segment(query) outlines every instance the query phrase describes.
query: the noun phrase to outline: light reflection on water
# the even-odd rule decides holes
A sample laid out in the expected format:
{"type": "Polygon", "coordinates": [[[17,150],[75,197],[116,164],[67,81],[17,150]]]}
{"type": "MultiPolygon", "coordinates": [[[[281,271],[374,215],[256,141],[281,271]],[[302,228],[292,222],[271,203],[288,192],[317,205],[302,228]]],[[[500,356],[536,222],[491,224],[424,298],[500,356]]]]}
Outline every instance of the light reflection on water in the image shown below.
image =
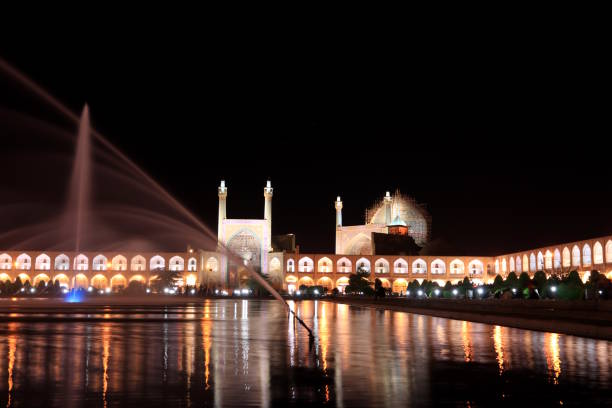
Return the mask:
{"type": "Polygon", "coordinates": [[[52,311],[13,310],[0,316],[6,320],[0,324],[0,404],[4,406],[56,406],[60,407],[141,405],[154,406],[279,406],[287,403],[342,406],[417,406],[444,403],[467,406],[528,393],[533,389],[557,402],[610,401],[612,342],[395,312],[358,308],[321,301],[290,302],[290,306],[312,327],[317,337],[311,348],[305,331],[290,318],[278,301],[205,300],[201,305],[147,310],[133,308],[137,319],[124,309],[106,308],[94,312],[81,310],[73,315],[62,309],[63,319],[46,323],[43,318],[58,315],[52,311]],[[86,315],[105,317],[87,322],[86,315]],[[35,315],[35,321],[26,320],[35,315]]]}

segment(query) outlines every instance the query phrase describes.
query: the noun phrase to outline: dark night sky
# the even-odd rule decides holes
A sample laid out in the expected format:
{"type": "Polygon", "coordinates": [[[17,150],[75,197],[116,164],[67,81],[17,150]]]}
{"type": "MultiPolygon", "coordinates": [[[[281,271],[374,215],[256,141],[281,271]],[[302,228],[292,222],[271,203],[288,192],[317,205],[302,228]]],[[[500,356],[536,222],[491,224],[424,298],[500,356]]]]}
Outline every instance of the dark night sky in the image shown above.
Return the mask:
{"type": "Polygon", "coordinates": [[[77,113],[85,102],[90,104],[92,124],[212,227],[216,226],[218,181],[223,176],[229,185],[228,216],[232,218],[261,218],[263,213],[263,186],[268,175],[274,184],[273,233],[295,233],[302,251],[334,251],[334,198],[339,194],[344,199],[344,225],[363,223],[364,210],[386,191],[398,188],[426,205],[433,219],[433,237],[441,252],[487,254],[505,252],[612,233],[610,151],[603,141],[610,138],[609,116],[593,95],[595,82],[574,69],[551,69],[545,62],[496,59],[483,63],[444,56],[429,60],[413,54],[408,60],[394,60],[376,55],[305,51],[272,52],[254,46],[222,51],[209,48],[192,48],[194,44],[158,49],[154,45],[94,46],[80,52],[41,42],[26,49],[5,49],[0,55],[51,92],[77,113]]]}

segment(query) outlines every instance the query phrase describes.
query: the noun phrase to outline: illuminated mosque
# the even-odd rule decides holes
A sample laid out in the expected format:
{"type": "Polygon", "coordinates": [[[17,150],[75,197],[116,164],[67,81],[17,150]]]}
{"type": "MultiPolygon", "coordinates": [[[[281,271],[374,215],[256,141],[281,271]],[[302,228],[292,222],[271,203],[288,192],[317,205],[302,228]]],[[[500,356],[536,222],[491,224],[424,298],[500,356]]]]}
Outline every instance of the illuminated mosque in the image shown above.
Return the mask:
{"type": "Polygon", "coordinates": [[[548,274],[563,274],[576,269],[585,281],[593,268],[612,278],[612,235],[494,256],[469,255],[457,256],[422,255],[421,250],[430,239],[431,219],[424,207],[411,198],[400,193],[386,194],[365,212],[365,225],[344,226],[342,222],[343,204],[339,196],[333,203],[336,213],[336,245],[334,254],[300,252],[293,235],[272,236],[272,208],[273,188],[269,180],[263,189],[264,210],[263,219],[232,219],[227,217],[228,186],[222,180],[218,188],[218,250],[187,249],[183,252],[142,252],[108,251],[104,252],[0,251],[0,281],[19,279],[35,287],[42,282],[57,281],[66,288],[94,288],[98,290],[114,291],[127,287],[132,280],[147,284],[162,270],[167,269],[180,273],[179,285],[235,289],[244,286],[248,277],[247,267],[264,274],[274,287],[290,293],[302,286],[320,285],[329,290],[336,288],[342,292],[348,284],[348,275],[358,271],[380,279],[383,285],[396,293],[405,293],[409,282],[428,280],[444,285],[447,280],[456,283],[467,277],[474,283],[491,283],[497,275],[526,272],[531,275],[540,270],[548,274]],[[227,247],[236,257],[228,257],[221,247],[227,247]]]}

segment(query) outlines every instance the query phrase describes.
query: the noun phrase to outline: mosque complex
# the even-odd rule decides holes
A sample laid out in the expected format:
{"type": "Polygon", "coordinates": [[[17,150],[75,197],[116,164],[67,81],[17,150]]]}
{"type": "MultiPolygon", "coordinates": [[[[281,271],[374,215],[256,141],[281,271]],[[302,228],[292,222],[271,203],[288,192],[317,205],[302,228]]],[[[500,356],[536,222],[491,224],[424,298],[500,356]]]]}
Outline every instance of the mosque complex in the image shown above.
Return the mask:
{"type": "Polygon", "coordinates": [[[320,285],[331,291],[335,287],[342,293],[349,281],[349,274],[357,272],[369,274],[371,280],[378,279],[395,293],[405,293],[409,282],[413,280],[457,283],[467,277],[475,284],[491,283],[497,275],[526,272],[531,276],[537,271],[543,271],[548,275],[578,271],[583,280],[587,279],[591,270],[596,269],[612,278],[612,235],[494,256],[448,256],[420,255],[420,251],[429,241],[431,229],[431,219],[424,207],[398,191],[393,194],[388,192],[366,212],[364,225],[344,226],[342,220],[343,203],[340,196],[334,201],[336,233],[335,254],[302,253],[293,234],[272,236],[272,208],[273,188],[269,180],[264,188],[264,219],[232,219],[227,217],[228,186],[222,180],[218,189],[219,204],[217,233],[218,249],[212,250],[187,248],[186,252],[120,252],[0,251],[0,281],[20,279],[22,283],[29,281],[32,286],[52,280],[67,288],[88,288],[117,290],[127,287],[132,280],[148,284],[160,270],[166,269],[178,272],[181,277],[179,285],[234,289],[243,287],[248,279],[247,266],[264,274],[276,289],[291,293],[301,286],[320,285]],[[228,257],[224,247],[240,258],[228,257]]]}

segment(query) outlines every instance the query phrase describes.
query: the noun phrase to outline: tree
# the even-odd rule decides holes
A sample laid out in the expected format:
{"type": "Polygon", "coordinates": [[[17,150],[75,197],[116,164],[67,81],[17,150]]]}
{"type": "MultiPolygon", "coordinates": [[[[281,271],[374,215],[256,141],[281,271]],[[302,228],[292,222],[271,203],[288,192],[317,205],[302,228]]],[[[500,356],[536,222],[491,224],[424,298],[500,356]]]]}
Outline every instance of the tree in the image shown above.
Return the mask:
{"type": "Polygon", "coordinates": [[[357,274],[351,274],[349,277],[349,284],[345,288],[345,293],[350,294],[352,293],[357,294],[373,295],[374,291],[371,286],[373,284],[366,278],[367,274],[359,273],[357,274]]]}
{"type": "Polygon", "coordinates": [[[536,272],[535,272],[533,280],[534,280],[539,296],[542,297],[545,295],[546,284],[547,280],[546,275],[543,271],[538,271],[536,272]]]}
{"type": "Polygon", "coordinates": [[[493,283],[493,292],[496,294],[500,294],[507,289],[507,287],[501,275],[497,275],[493,283]]]}
{"type": "Polygon", "coordinates": [[[177,283],[181,276],[178,271],[175,271],[167,269],[160,269],[156,271],[156,276],[150,280],[151,287],[158,292],[163,292],[164,288],[171,288],[175,287],[177,283]]]}
{"type": "Polygon", "coordinates": [[[459,285],[465,298],[467,298],[468,294],[468,291],[473,289],[473,286],[469,279],[466,277],[464,277],[464,278],[460,285],[459,285]]]}
{"type": "Polygon", "coordinates": [[[384,298],[386,294],[385,289],[382,284],[382,281],[378,278],[376,278],[375,281],[374,285],[375,297],[378,298],[384,298]]]}
{"type": "Polygon", "coordinates": [[[518,278],[515,272],[510,272],[507,277],[505,281],[506,285],[511,289],[517,289],[519,284],[518,279],[518,278]]]}

